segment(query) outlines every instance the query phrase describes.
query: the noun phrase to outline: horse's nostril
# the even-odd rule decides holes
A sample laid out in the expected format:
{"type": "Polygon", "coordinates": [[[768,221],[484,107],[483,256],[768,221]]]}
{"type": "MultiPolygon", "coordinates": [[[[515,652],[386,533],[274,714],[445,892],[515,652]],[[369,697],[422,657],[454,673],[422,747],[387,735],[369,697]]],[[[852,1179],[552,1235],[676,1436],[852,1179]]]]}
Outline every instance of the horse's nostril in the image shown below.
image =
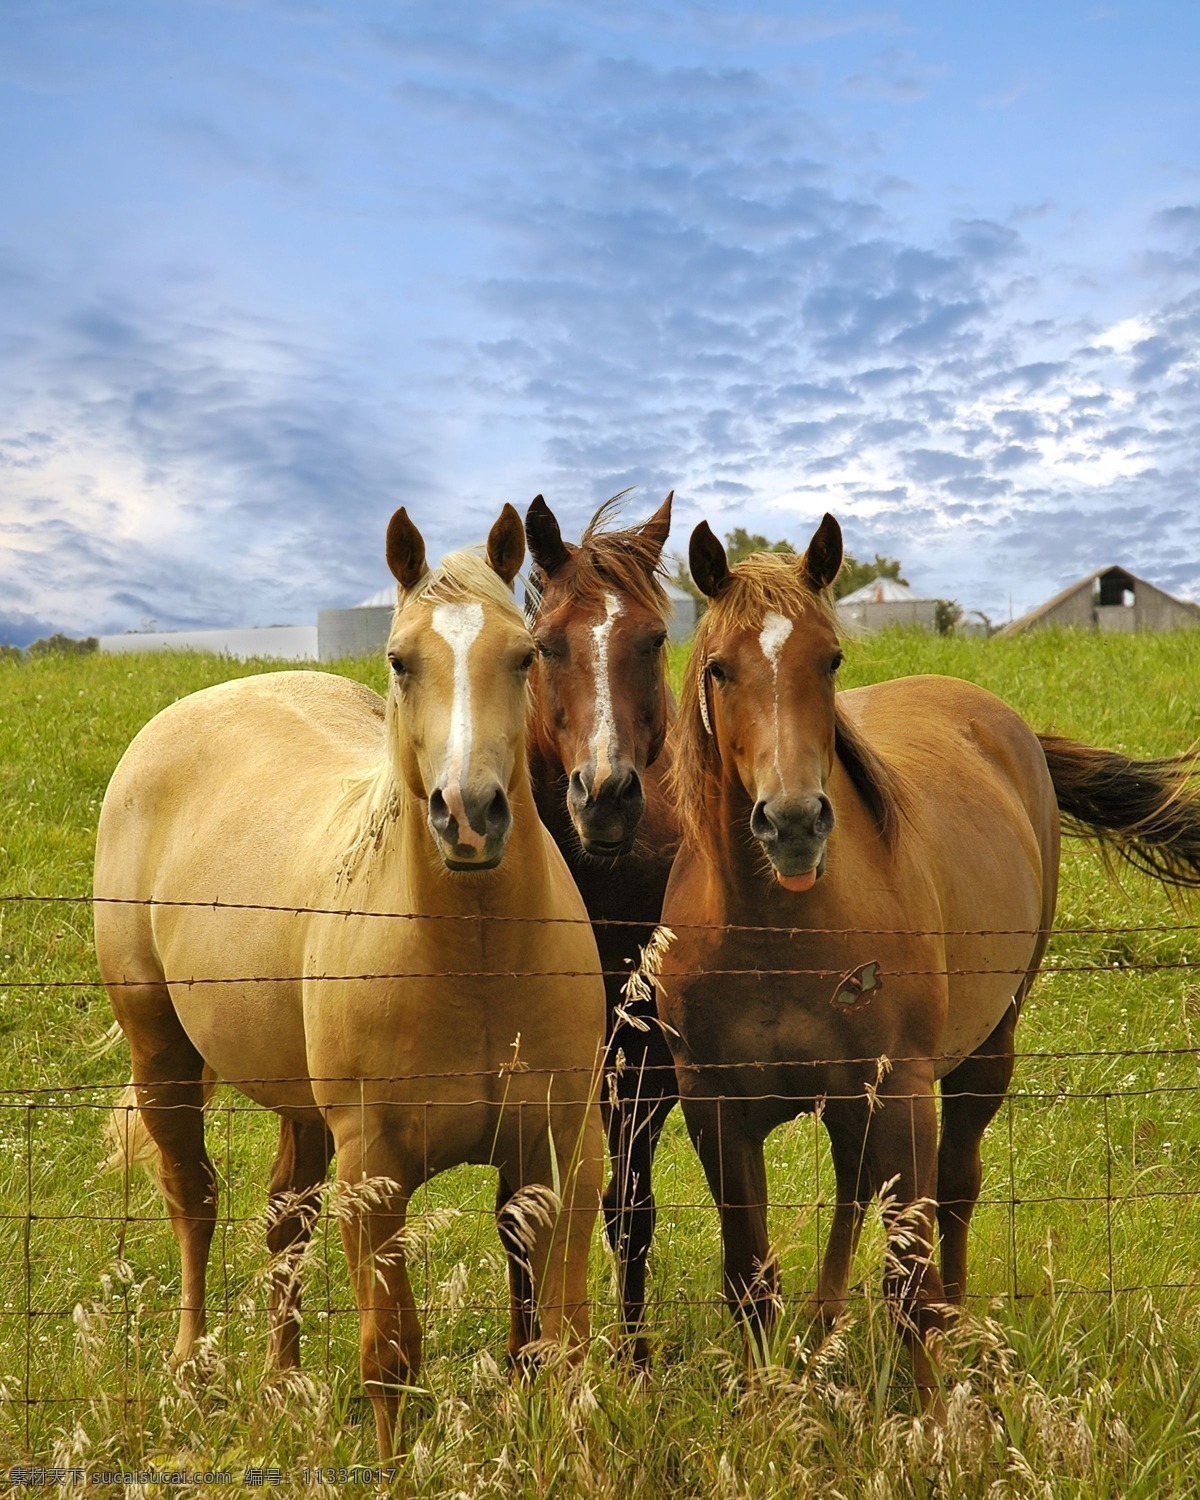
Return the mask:
{"type": "Polygon", "coordinates": [[[568,801],[570,805],[575,806],[586,804],[589,796],[589,791],[580,772],[577,768],[571,772],[568,783],[568,801]]]}
{"type": "Polygon", "coordinates": [[[644,795],[640,778],[636,770],[631,768],[626,777],[618,789],[617,795],[620,802],[628,804],[641,805],[644,801],[644,795]]]}
{"type": "Polygon", "coordinates": [[[452,837],[452,827],[455,821],[449,810],[441,789],[434,789],[429,798],[429,820],[436,831],[444,837],[452,837]]]}
{"type": "Polygon", "coordinates": [[[512,817],[507,797],[502,790],[497,790],[487,807],[484,820],[487,834],[490,838],[498,840],[506,836],[511,825],[512,817]]]}
{"type": "Polygon", "coordinates": [[[778,830],[768,813],[765,800],[759,799],[755,804],[752,812],[750,824],[752,834],[764,844],[778,839],[778,830]]]}
{"type": "Polygon", "coordinates": [[[762,843],[768,845],[782,843],[790,846],[798,841],[827,839],[833,829],[835,821],[831,801],[823,792],[803,799],[776,799],[771,802],[761,799],[755,803],[750,820],[751,833],[762,843]]]}

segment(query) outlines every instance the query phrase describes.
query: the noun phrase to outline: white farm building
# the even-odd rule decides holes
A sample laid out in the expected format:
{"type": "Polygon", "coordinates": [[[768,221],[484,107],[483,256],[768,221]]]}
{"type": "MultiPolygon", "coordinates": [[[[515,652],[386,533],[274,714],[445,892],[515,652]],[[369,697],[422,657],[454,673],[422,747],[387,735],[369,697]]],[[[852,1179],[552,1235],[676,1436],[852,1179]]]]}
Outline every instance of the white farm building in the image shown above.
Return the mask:
{"type": "Polygon", "coordinates": [[[885,577],[875,579],[837,601],[837,609],[841,622],[852,634],[869,632],[892,626],[916,626],[930,630],[934,630],[938,600],[917,595],[909,585],[885,577]]]}

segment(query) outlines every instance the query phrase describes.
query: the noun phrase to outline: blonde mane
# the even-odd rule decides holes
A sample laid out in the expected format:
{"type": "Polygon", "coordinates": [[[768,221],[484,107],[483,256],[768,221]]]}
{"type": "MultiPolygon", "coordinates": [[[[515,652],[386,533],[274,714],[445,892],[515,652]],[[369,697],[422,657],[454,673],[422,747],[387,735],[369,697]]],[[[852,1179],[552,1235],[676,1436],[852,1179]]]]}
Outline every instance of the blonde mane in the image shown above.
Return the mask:
{"type": "MultiPolygon", "coordinates": [[[[710,640],[719,628],[758,630],[769,611],[793,618],[814,610],[840,635],[837,613],[831,593],[814,591],[807,583],[801,560],[792,555],[757,553],[733,566],[727,587],[711,603],[698,624],[681,689],[669,786],[684,840],[713,863],[719,859],[721,834],[715,806],[720,790],[722,768],[716,738],[706,730],[700,707],[710,640]]],[[[885,841],[893,843],[905,810],[902,785],[895,771],[867,743],[839,707],[835,706],[835,748],[838,758],[869,809],[885,841]]]]}
{"type": "Polygon", "coordinates": [[[438,603],[456,603],[474,600],[495,605],[519,624],[524,624],[523,614],[512,592],[490,565],[484,547],[478,546],[458,550],[447,554],[435,568],[429,570],[407,591],[398,589],[398,601],[393,621],[409,607],[422,600],[438,603]]]}
{"type": "MultiPolygon", "coordinates": [[[[334,811],[330,833],[343,850],[337,863],[337,886],[350,884],[366,857],[378,852],[399,809],[399,768],[396,762],[396,700],[389,688],[385,701],[385,755],[378,764],[347,779],[344,792],[334,811]]],[[[389,636],[401,614],[418,603],[457,603],[475,601],[492,605],[524,628],[524,615],[509,588],[489,564],[483,546],[452,551],[407,590],[399,589],[389,636]]]]}

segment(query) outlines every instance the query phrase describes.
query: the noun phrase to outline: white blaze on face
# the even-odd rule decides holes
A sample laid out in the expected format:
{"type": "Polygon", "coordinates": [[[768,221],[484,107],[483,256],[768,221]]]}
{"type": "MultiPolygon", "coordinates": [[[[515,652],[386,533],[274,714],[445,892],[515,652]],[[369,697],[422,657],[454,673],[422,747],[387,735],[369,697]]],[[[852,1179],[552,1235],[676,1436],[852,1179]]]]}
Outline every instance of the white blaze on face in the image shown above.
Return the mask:
{"type": "Polygon", "coordinates": [[[592,792],[594,798],[612,771],[611,754],[617,733],[613,708],[609,663],[610,636],[614,621],[622,613],[623,607],[619,599],[611,593],[605,596],[605,619],[593,628],[596,717],[590,744],[591,757],[595,770],[592,792]]]}
{"type": "Polygon", "coordinates": [[[463,799],[463,790],[468,780],[472,733],[471,690],[468,662],[470,647],[482,631],[484,620],[482,604],[476,602],[456,604],[443,603],[435,606],[431,620],[433,631],[449,644],[453,654],[453,689],[450,725],[442,790],[448,809],[457,822],[459,843],[473,847],[478,853],[483,851],[487,840],[470,826],[463,799]]]}
{"type": "Polygon", "coordinates": [[[772,669],[773,686],[774,740],[775,769],[780,779],[780,788],[783,789],[783,780],[779,756],[779,688],[778,671],[780,654],[793,629],[793,622],[787,618],[770,610],[765,617],[759,638],[761,648],[772,669]]]}

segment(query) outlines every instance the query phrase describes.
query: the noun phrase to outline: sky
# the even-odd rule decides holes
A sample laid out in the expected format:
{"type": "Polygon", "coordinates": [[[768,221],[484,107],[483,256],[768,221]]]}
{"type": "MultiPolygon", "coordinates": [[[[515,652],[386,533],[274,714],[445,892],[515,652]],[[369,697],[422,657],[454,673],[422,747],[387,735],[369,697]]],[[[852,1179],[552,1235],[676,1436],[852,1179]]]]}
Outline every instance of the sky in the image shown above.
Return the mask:
{"type": "Polygon", "coordinates": [[[319,608],[354,604],[388,581],[382,546],[388,516],[403,503],[435,554],[482,538],[503,504],[545,495],[570,540],[606,496],[632,485],[631,520],[677,492],[671,550],[682,557],[698,520],[804,544],[826,509],[837,515],[852,553],[898,557],[914,588],[1005,620],[1113,561],[1181,596],[1200,600],[1200,8],[1193,0],[972,4],[957,0],[811,8],[792,0],[324,3],[320,0],[0,0],[0,640],[20,645],[47,633],[312,622],[319,608]]]}

